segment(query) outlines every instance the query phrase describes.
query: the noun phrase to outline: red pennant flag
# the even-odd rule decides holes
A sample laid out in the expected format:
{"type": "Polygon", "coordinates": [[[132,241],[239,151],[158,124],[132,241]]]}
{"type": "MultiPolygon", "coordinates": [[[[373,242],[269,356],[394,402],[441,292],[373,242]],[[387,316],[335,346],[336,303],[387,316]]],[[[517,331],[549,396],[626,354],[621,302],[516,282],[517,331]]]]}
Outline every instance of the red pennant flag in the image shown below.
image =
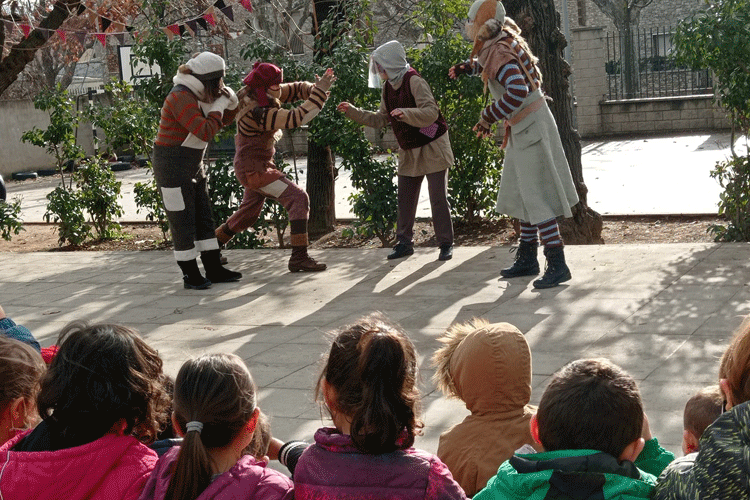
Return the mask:
{"type": "Polygon", "coordinates": [[[232,6],[228,6],[221,9],[220,9],[223,14],[233,22],[234,18],[232,6]]]}
{"type": "Polygon", "coordinates": [[[213,13],[207,13],[202,16],[210,25],[215,26],[216,24],[215,18],[213,13]]]}
{"type": "Polygon", "coordinates": [[[251,0],[240,0],[240,3],[247,11],[252,12],[253,10],[251,0]]]}
{"type": "Polygon", "coordinates": [[[178,24],[174,24],[167,27],[167,29],[173,33],[175,35],[179,35],[180,33],[179,25],[178,24]]]}
{"type": "Polygon", "coordinates": [[[102,46],[106,46],[106,34],[102,33],[96,33],[95,35],[99,41],[102,45],[102,46]]]}
{"type": "Polygon", "coordinates": [[[56,32],[59,37],[64,44],[66,41],[66,33],[65,31],[61,29],[57,29],[56,32]]]}
{"type": "Polygon", "coordinates": [[[162,29],[163,31],[166,35],[169,41],[172,41],[175,35],[175,33],[168,27],[162,29]]]}
{"type": "Polygon", "coordinates": [[[25,24],[21,24],[20,26],[24,34],[24,37],[28,37],[30,33],[32,28],[29,25],[25,24]]]}

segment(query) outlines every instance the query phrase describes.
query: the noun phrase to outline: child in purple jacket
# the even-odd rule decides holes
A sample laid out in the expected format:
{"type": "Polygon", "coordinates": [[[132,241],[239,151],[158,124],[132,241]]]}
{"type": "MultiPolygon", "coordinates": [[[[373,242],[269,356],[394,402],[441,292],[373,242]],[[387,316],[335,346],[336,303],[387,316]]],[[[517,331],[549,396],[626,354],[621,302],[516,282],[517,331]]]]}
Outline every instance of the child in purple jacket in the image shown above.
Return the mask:
{"type": "Polygon", "coordinates": [[[292,481],[279,472],[265,467],[266,463],[242,452],[252,441],[261,414],[256,404],[256,390],[251,376],[242,359],[233,354],[214,354],[187,361],[181,368],[175,381],[172,423],[176,433],[184,438],[180,447],[174,446],[160,458],[139,500],[199,500],[241,498],[249,500],[284,500],[292,498],[292,481]]]}
{"type": "Polygon", "coordinates": [[[316,390],[316,398],[324,402],[336,427],[319,429],[315,435],[315,443],[306,448],[299,459],[294,470],[295,500],[335,500],[393,498],[412,500],[466,499],[464,492],[452,477],[447,467],[434,455],[411,447],[422,425],[418,415],[420,395],[416,387],[417,362],[414,345],[403,331],[379,314],[373,314],[339,331],[333,342],[316,390]]]}

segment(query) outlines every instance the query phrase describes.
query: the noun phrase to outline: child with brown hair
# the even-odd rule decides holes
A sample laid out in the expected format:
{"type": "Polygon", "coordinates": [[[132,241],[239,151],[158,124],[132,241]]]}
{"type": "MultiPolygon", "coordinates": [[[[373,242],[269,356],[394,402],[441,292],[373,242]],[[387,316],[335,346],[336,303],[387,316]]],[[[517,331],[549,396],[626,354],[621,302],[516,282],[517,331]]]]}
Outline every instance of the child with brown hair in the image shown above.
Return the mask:
{"type": "Polygon", "coordinates": [[[161,457],[139,500],[205,500],[217,498],[235,498],[277,500],[291,497],[292,483],[287,477],[274,470],[266,468],[266,463],[242,453],[252,441],[260,415],[256,400],[256,389],[250,373],[241,358],[233,354],[214,354],[187,361],[181,368],[175,381],[172,421],[176,433],[184,438],[180,446],[174,447],[161,457]]]}
{"type": "Polygon", "coordinates": [[[723,411],[723,396],[718,385],[715,385],[704,388],[691,397],[686,404],[683,417],[683,424],[684,429],[683,433],[682,450],[685,455],[698,451],[700,447],[699,442],[701,437],[708,426],[714,422],[723,411]]]}
{"type": "Polygon", "coordinates": [[[0,383],[0,445],[36,424],[38,417],[35,400],[39,387],[40,379],[46,367],[40,354],[31,346],[21,341],[0,335],[0,383]]]}
{"type": "Polygon", "coordinates": [[[484,487],[489,479],[497,473],[498,467],[523,445],[534,445],[528,424],[537,408],[530,405],[532,372],[531,353],[523,334],[513,325],[506,323],[489,324],[486,320],[474,318],[471,322],[451,326],[439,340],[444,345],[433,354],[432,362],[436,369],[434,379],[445,395],[463,400],[471,414],[440,436],[437,455],[448,467],[468,496],[472,496],[484,487]]]}
{"type": "Polygon", "coordinates": [[[582,498],[620,499],[650,498],[659,473],[673,460],[674,455],[662,449],[651,436],[638,388],[633,378],[619,367],[604,359],[582,359],[568,364],[554,374],[540,401],[537,413],[531,420],[531,434],[544,448],[545,452],[533,454],[518,454],[503,463],[497,473],[474,498],[480,500],[519,498],[519,491],[525,492],[523,497],[532,499],[555,498],[571,498],[568,492],[574,492],[582,498]]]}
{"type": "Polygon", "coordinates": [[[156,453],[147,446],[166,423],[168,399],[161,383],[162,362],[156,351],[146,344],[135,330],[118,324],[89,324],[74,321],[63,329],[58,340],[60,348],[42,378],[36,401],[39,414],[44,420],[33,429],[18,435],[0,447],[4,462],[0,488],[0,496],[4,498],[115,500],[137,498],[157,460],[156,453]]]}
{"type": "Polygon", "coordinates": [[[750,315],[743,321],[722,357],[719,368],[719,384],[723,397],[723,412],[703,433],[698,452],[679,459],[669,466],[659,478],[654,498],[658,500],[690,500],[700,498],[747,498],[750,465],[747,458],[750,453],[750,377],[750,315]]]}
{"type": "Polygon", "coordinates": [[[370,498],[393,498],[437,500],[466,499],[465,494],[438,457],[411,447],[422,425],[419,419],[419,393],[416,386],[417,374],[417,359],[413,344],[404,332],[380,314],[372,314],[340,330],[333,341],[316,389],[316,399],[324,401],[335,426],[320,428],[315,435],[315,443],[304,450],[294,470],[295,500],[321,499],[336,500],[370,498]]]}

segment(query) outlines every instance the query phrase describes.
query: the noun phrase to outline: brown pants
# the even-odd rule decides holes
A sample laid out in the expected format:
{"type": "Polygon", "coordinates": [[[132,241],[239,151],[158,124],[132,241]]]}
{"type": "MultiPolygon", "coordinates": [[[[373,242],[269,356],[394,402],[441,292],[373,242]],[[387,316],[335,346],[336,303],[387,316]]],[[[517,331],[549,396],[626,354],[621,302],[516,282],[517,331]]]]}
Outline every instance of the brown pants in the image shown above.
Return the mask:
{"type": "Polygon", "coordinates": [[[409,245],[413,245],[413,229],[422,181],[426,177],[431,208],[433,225],[438,245],[448,244],[452,245],[454,236],[449,203],[447,197],[448,169],[422,176],[411,177],[398,175],[398,204],[397,241],[409,245]]]}

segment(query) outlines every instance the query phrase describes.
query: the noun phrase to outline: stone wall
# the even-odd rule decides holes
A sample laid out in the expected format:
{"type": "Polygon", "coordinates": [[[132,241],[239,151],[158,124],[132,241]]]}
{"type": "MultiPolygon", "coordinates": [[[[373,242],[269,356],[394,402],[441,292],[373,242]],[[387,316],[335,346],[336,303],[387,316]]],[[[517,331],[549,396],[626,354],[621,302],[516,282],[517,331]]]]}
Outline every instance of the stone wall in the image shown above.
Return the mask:
{"type": "Polygon", "coordinates": [[[577,28],[571,31],[574,44],[572,57],[574,61],[573,85],[576,119],[579,134],[583,137],[590,137],[629,134],[675,133],[702,130],[719,130],[729,128],[730,124],[726,112],[715,104],[712,95],[689,96],[607,101],[607,83],[605,67],[604,27],[599,27],[593,28],[577,28]]]}

